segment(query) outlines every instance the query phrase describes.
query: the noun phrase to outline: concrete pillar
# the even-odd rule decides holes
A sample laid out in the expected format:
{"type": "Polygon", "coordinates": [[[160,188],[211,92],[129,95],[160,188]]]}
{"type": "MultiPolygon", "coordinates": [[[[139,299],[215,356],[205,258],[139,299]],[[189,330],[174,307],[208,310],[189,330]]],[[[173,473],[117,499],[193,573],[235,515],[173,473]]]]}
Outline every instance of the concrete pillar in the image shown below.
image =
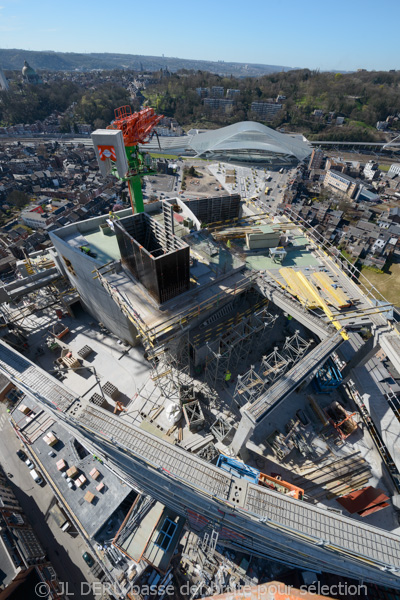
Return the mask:
{"type": "Polygon", "coordinates": [[[362,366],[372,358],[373,358],[378,351],[379,347],[374,345],[375,341],[374,337],[372,335],[356,352],[350,360],[342,371],[343,381],[345,381],[351,376],[351,372],[353,368],[362,366]]]}
{"type": "Polygon", "coordinates": [[[243,460],[246,460],[246,445],[252,434],[254,430],[255,426],[254,422],[251,420],[245,412],[242,412],[242,417],[232,441],[231,447],[235,455],[239,455],[243,460]]]}

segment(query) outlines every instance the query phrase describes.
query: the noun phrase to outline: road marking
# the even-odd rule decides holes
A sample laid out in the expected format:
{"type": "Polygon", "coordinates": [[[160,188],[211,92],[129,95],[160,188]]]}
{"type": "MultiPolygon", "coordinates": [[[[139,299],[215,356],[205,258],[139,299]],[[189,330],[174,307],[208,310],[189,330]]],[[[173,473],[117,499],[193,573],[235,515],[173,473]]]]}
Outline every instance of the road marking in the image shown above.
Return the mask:
{"type": "Polygon", "coordinates": [[[0,418],[0,430],[3,430],[5,425],[8,421],[8,417],[7,419],[6,415],[1,415],[0,418]]]}

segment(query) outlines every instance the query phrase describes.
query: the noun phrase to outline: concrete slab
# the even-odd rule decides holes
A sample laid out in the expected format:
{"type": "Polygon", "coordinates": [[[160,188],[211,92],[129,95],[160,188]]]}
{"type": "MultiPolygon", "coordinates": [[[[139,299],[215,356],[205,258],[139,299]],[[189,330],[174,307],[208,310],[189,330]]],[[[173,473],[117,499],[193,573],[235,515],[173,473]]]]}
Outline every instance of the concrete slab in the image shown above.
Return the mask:
{"type": "Polygon", "coordinates": [[[120,260],[120,251],[115,233],[105,234],[98,230],[84,233],[91,249],[97,254],[97,259],[104,264],[112,260],[120,260]]]}
{"type": "Polygon", "coordinates": [[[47,478],[51,480],[57,488],[72,512],[77,518],[90,538],[94,536],[129,494],[131,489],[103,465],[96,460],[80,446],[76,444],[74,438],[58,423],[53,423],[51,430],[58,439],[58,443],[50,449],[44,440],[42,434],[31,446],[32,453],[36,454],[39,470],[45,471],[47,478]],[[74,484],[72,488],[68,486],[68,481],[57,468],[56,463],[63,458],[69,467],[76,466],[80,475],[84,475],[86,482],[79,488],[74,484]],[[87,492],[94,494],[94,501],[90,504],[83,499],[87,492]],[[94,467],[100,472],[100,477],[95,480],[89,474],[94,467]],[[97,492],[96,487],[100,482],[104,483],[104,492],[97,492]],[[55,456],[48,455],[51,449],[55,456]]]}

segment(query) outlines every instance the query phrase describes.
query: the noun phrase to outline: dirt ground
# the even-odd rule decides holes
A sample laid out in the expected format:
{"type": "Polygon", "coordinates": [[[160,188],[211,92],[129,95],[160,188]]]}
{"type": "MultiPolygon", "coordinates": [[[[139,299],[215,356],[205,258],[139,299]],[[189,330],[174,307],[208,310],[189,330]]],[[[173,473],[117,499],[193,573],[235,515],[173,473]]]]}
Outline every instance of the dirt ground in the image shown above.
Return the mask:
{"type": "Polygon", "coordinates": [[[184,193],[194,194],[198,193],[200,195],[214,196],[222,194],[226,194],[226,192],[217,180],[208,170],[206,166],[199,166],[195,165],[196,172],[202,176],[200,177],[192,177],[188,176],[186,179],[186,189],[184,193]]]}
{"type": "MultiPolygon", "coordinates": [[[[388,301],[399,307],[400,305],[400,264],[396,263],[391,266],[389,273],[380,274],[366,268],[362,269],[362,274],[368,279],[370,283],[374,285],[388,301]]],[[[365,281],[363,281],[364,285],[365,281]]]]}
{"type": "Polygon", "coordinates": [[[153,175],[145,177],[144,180],[149,180],[157,191],[170,192],[172,191],[176,177],[172,175],[169,175],[157,173],[157,175],[153,175]]]}

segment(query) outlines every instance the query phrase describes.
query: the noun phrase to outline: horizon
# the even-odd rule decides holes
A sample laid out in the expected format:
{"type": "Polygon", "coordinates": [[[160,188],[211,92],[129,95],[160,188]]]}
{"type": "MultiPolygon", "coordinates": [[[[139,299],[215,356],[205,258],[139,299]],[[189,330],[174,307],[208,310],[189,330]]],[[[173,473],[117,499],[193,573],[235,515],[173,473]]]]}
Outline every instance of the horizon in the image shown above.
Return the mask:
{"type": "MultiPolygon", "coordinates": [[[[17,50],[47,52],[127,54],[202,61],[247,63],[326,71],[355,71],[362,68],[371,71],[387,71],[395,68],[400,49],[396,18],[389,18],[381,27],[377,26],[372,16],[376,11],[376,5],[370,0],[355,0],[351,3],[340,0],[336,3],[334,12],[322,11],[319,2],[311,0],[304,6],[293,0],[287,0],[285,6],[268,6],[258,0],[245,12],[240,0],[224,1],[217,4],[204,0],[200,8],[178,0],[170,10],[166,10],[160,0],[153,0],[151,20],[145,6],[128,6],[118,13],[104,0],[98,0],[97,5],[79,3],[73,0],[68,5],[68,10],[47,0],[39,0],[35,3],[29,3],[25,0],[3,0],[0,10],[1,47],[6,50],[17,50]]],[[[389,17],[399,13],[399,5],[393,0],[383,0],[380,4],[380,13],[389,17]]]]}

